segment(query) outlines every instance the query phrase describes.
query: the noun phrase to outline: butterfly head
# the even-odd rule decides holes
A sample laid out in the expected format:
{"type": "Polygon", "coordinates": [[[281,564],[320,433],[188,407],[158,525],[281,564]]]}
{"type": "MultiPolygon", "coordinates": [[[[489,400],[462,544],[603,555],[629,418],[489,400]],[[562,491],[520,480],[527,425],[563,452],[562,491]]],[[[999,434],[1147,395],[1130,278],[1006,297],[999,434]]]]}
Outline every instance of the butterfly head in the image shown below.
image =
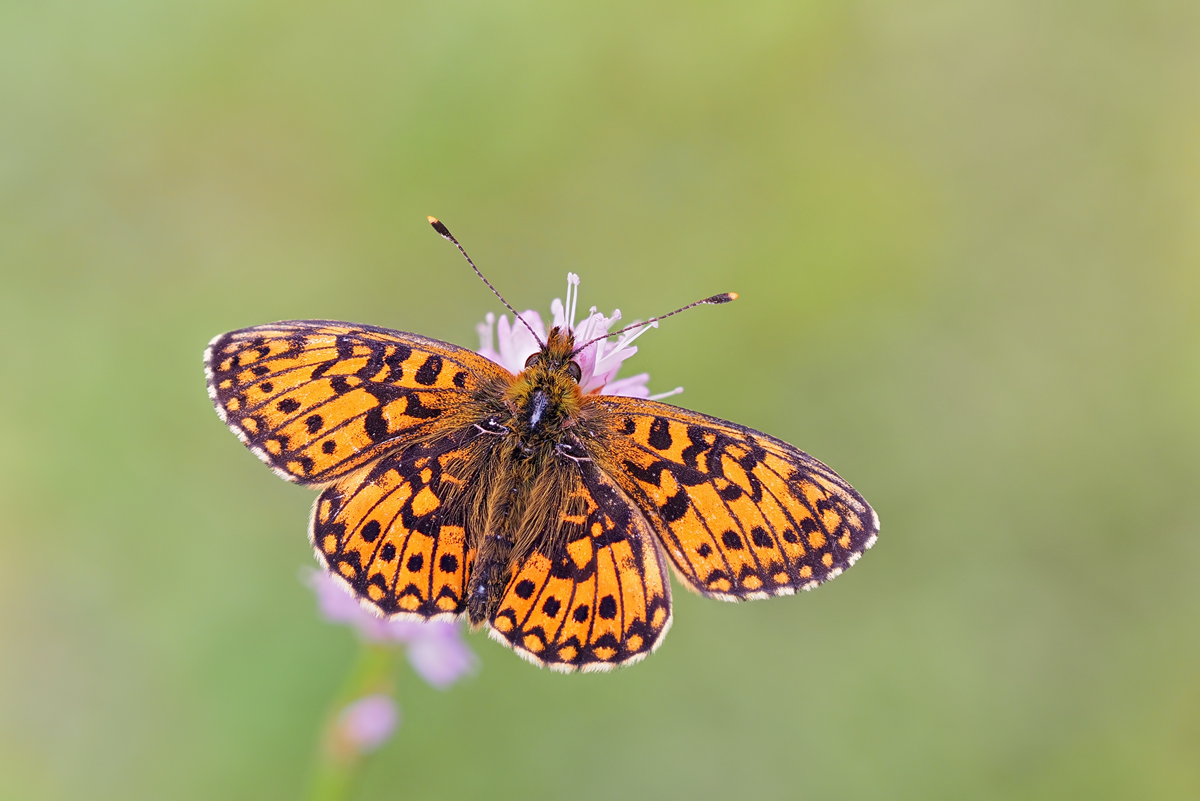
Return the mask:
{"type": "Polygon", "coordinates": [[[552,372],[563,372],[577,384],[581,378],[581,367],[574,359],[574,336],[570,329],[556,326],[551,331],[544,347],[529,357],[525,364],[526,371],[534,368],[552,372]]]}
{"type": "Polygon", "coordinates": [[[517,377],[509,390],[508,399],[520,424],[528,435],[553,437],[565,422],[574,417],[579,409],[582,398],[579,383],[582,369],[573,358],[574,337],[569,329],[555,327],[550,332],[545,346],[526,361],[525,368],[517,377]]]}

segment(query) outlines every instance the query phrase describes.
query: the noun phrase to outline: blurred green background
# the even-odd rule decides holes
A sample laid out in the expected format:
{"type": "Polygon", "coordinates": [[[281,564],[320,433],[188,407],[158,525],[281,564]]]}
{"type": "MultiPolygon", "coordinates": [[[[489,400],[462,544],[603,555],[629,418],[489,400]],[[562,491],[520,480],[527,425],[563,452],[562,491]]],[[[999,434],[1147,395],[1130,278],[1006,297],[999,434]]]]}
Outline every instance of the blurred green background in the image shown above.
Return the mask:
{"type": "Polygon", "coordinates": [[[312,493],[278,480],[220,425],[205,394],[200,353],[215,333],[282,318],[329,317],[382,325],[475,346],[474,324],[498,304],[424,218],[441,216],[515,305],[546,311],[572,269],[583,276],[581,303],[642,318],[719,291],[739,291],[738,304],[689,312],[643,338],[631,371],[649,370],[654,391],[685,385],[681,404],[778,434],[833,465],[874,503],[884,523],[880,543],[848,575],[810,595],[737,606],[676,592],[675,626],[656,656],[616,675],[560,676],[536,669],[477,634],[480,674],[442,693],[402,670],[403,728],[366,768],[361,798],[1033,799],[1200,798],[1200,270],[1200,5],[1186,2],[607,2],[6,2],[0,7],[0,799],[292,799],[302,793],[321,720],[358,647],[350,631],[323,623],[296,572],[313,561],[304,533],[312,493]]]}

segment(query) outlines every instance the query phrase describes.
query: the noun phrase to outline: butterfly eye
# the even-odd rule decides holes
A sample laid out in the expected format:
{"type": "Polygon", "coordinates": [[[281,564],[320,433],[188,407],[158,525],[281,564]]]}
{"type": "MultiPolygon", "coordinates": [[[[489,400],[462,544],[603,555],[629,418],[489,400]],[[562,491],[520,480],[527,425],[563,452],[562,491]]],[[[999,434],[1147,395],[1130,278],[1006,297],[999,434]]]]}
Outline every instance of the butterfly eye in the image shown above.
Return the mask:
{"type": "Polygon", "coordinates": [[[568,375],[577,383],[581,382],[582,372],[580,365],[576,361],[571,361],[567,368],[568,375]]]}
{"type": "Polygon", "coordinates": [[[527,359],[524,366],[527,368],[533,366],[537,362],[539,355],[538,353],[534,353],[527,359]]]}

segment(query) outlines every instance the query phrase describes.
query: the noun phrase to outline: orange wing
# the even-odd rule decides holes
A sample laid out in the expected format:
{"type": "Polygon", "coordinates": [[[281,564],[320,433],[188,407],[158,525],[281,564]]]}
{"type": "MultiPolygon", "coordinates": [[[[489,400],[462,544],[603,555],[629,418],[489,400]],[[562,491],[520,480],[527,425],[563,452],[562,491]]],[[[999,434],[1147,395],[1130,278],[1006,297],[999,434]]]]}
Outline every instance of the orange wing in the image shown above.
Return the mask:
{"type": "Polygon", "coordinates": [[[466,349],[417,335],[373,327],[326,321],[289,321],[238,330],[214,338],[205,354],[208,389],[219,416],[249,448],[286,480],[307,484],[327,483],[360,468],[402,437],[413,439],[447,427],[445,422],[483,385],[511,380],[511,376],[496,364],[466,349]]]}
{"type": "Polygon", "coordinates": [[[558,536],[539,538],[532,553],[519,564],[489,624],[489,634],[533,663],[564,672],[607,670],[642,659],[658,647],[671,623],[670,589],[665,561],[649,523],[618,487],[589,461],[578,462],[579,483],[573,495],[567,499],[558,536]]]}
{"type": "Polygon", "coordinates": [[[880,527],[876,514],[854,489],[824,464],[782,441],[734,424],[659,402],[603,395],[592,400],[611,415],[605,427],[613,434],[607,466],[623,489],[636,501],[660,537],[682,581],[701,594],[725,600],[760,598],[814,588],[852,565],[875,541],[880,527]]]}
{"type": "Polygon", "coordinates": [[[366,607],[383,616],[418,619],[454,619],[465,609],[464,590],[475,552],[468,542],[462,489],[478,475],[478,466],[492,443],[476,438],[469,431],[457,442],[450,438],[384,455],[374,466],[335,483],[323,490],[314,507],[309,536],[319,559],[334,576],[341,579],[366,607]]]}

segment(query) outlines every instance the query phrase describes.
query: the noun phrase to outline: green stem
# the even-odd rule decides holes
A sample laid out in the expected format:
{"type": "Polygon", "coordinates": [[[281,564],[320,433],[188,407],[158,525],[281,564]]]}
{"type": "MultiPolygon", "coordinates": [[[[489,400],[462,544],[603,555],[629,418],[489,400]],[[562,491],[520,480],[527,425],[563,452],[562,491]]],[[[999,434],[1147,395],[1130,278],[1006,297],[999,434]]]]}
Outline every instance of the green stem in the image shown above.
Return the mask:
{"type": "Polygon", "coordinates": [[[394,681],[397,663],[401,651],[398,647],[363,644],[356,660],[336,696],[325,723],[306,797],[309,801],[348,801],[365,758],[339,736],[337,726],[340,713],[351,702],[368,695],[381,693],[394,696],[394,681]]]}

